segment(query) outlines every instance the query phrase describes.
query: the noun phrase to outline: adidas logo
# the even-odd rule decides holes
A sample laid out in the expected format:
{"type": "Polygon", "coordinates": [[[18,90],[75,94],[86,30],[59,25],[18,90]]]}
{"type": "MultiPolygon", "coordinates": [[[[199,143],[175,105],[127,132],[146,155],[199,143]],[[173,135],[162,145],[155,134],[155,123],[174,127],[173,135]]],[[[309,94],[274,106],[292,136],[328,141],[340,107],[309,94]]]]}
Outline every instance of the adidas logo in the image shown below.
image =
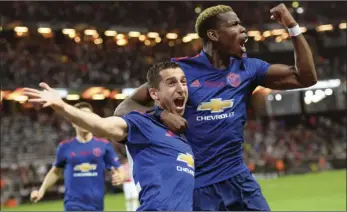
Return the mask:
{"type": "Polygon", "coordinates": [[[199,81],[197,80],[193,81],[190,85],[192,87],[201,87],[201,85],[199,81]]]}

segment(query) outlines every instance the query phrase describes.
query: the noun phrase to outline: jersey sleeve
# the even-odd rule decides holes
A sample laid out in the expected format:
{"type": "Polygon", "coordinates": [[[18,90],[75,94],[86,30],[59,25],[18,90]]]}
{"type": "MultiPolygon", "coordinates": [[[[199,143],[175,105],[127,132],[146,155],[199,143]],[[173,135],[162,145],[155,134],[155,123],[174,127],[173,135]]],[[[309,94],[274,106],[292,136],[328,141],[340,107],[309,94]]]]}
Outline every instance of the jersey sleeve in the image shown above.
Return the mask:
{"type": "Polygon", "coordinates": [[[64,152],[64,148],[63,144],[60,144],[57,148],[56,153],[56,157],[54,162],[53,165],[54,166],[58,168],[64,168],[66,163],[66,160],[64,152]]]}
{"type": "Polygon", "coordinates": [[[121,166],[120,161],[119,163],[119,158],[115,152],[115,151],[111,143],[110,142],[106,144],[106,147],[105,156],[104,156],[106,168],[109,170],[113,167],[117,168],[121,166]]]}
{"type": "Polygon", "coordinates": [[[261,86],[264,85],[265,78],[267,71],[271,64],[268,63],[262,60],[256,58],[252,58],[252,64],[255,69],[255,72],[253,80],[256,85],[256,86],[261,85],[261,86]]]}
{"type": "Polygon", "coordinates": [[[128,126],[128,130],[127,143],[134,144],[149,144],[152,133],[151,122],[148,118],[145,117],[146,115],[139,112],[133,111],[124,116],[123,117],[123,118],[126,122],[128,126]]]}

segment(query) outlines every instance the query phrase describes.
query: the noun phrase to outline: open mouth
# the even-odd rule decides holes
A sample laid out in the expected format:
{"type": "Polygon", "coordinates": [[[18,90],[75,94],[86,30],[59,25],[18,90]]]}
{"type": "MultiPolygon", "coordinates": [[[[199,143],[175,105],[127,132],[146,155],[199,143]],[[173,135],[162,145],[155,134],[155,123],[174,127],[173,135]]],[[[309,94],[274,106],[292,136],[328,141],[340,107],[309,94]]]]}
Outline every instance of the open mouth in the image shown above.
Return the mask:
{"type": "Polygon", "coordinates": [[[174,101],[174,105],[175,103],[176,108],[180,110],[184,108],[184,106],[185,98],[183,97],[179,97],[180,98],[176,98],[174,101]]]}
{"type": "Polygon", "coordinates": [[[246,50],[245,44],[246,44],[248,40],[248,36],[245,36],[242,40],[241,38],[240,47],[243,53],[244,52],[245,54],[246,50]]]}

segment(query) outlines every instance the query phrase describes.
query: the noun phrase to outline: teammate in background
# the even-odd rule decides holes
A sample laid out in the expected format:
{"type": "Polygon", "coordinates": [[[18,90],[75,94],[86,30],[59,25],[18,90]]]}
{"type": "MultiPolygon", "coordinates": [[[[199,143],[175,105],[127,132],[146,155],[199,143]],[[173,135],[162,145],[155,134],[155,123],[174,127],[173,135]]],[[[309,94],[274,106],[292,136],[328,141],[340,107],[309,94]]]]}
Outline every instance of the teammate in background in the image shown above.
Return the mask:
{"type": "Polygon", "coordinates": [[[123,184],[123,188],[125,199],[126,211],[136,211],[139,205],[138,204],[138,192],[135,185],[133,178],[132,168],[133,164],[131,160],[131,157],[127,151],[128,158],[129,158],[127,162],[124,164],[123,165],[124,168],[126,173],[127,174],[123,184]]]}
{"type": "MultiPolygon", "coordinates": [[[[243,160],[242,153],[242,145],[244,141],[243,132],[243,126],[247,119],[246,104],[254,89],[259,85],[274,89],[292,89],[312,86],[317,82],[317,78],[311,50],[300,30],[299,26],[283,3],[270,10],[271,18],[288,28],[295,51],[295,65],[291,66],[280,64],[271,64],[255,58],[249,58],[245,55],[246,49],[245,44],[248,38],[244,27],[235,12],[229,6],[221,5],[208,8],[201,12],[196,21],[196,31],[203,41],[203,49],[200,54],[192,58],[186,57],[172,60],[177,62],[185,73],[187,80],[189,97],[183,118],[164,110],[157,113],[163,123],[175,132],[180,132],[187,127],[186,119],[190,125],[185,134],[192,147],[195,156],[196,170],[195,175],[194,210],[203,211],[207,210],[216,211],[227,210],[238,211],[253,210],[270,211],[269,206],[262,193],[259,185],[255,180],[243,160]]],[[[115,115],[120,116],[132,110],[148,110],[151,102],[150,94],[145,83],[131,97],[124,100],[115,111],[115,115]]]]}
{"type": "MultiPolygon", "coordinates": [[[[94,137],[92,133],[74,124],[73,123],[76,133],[76,137],[70,140],[64,141],[60,143],[57,149],[55,161],[51,169],[46,176],[39,190],[32,191],[31,196],[31,200],[36,203],[42,199],[47,189],[55,184],[64,173],[65,196],[64,201],[64,207],[65,211],[102,211],[104,208],[104,197],[105,169],[112,170],[112,185],[119,185],[124,182],[125,172],[119,162],[119,158],[114,151],[113,147],[109,141],[94,137]]],[[[92,114],[93,110],[91,104],[82,101],[74,106],[87,114],[92,114]]]]}
{"type": "MultiPolygon", "coordinates": [[[[133,176],[136,186],[139,191],[140,207],[136,210],[141,211],[145,210],[148,211],[165,210],[172,211],[191,211],[192,207],[194,183],[194,161],[191,148],[184,137],[173,133],[166,128],[155,115],[148,113],[132,112],[121,118],[114,116],[106,118],[102,118],[95,114],[81,110],[65,103],[61,98],[58,92],[50,87],[45,83],[39,83],[44,91],[28,88],[23,89],[25,94],[30,97],[29,102],[37,102],[43,104],[43,107],[51,106],[56,112],[64,116],[80,127],[88,130],[102,137],[106,137],[119,142],[126,140],[126,145],[133,160],[133,176]]],[[[185,75],[179,65],[173,62],[163,62],[155,65],[148,71],[147,76],[151,98],[155,101],[156,106],[182,116],[187,99],[187,88],[185,75]]]]}

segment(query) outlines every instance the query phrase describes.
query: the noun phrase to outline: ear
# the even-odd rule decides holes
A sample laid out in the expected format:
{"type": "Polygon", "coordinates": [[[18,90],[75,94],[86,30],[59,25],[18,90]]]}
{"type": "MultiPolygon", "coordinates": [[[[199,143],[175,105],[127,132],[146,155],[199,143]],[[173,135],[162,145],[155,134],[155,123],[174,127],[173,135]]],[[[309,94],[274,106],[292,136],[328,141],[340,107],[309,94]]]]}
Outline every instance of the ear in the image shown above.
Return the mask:
{"type": "Polygon", "coordinates": [[[207,31],[207,36],[209,39],[210,40],[216,42],[219,40],[219,36],[216,30],[210,29],[208,30],[207,31]]]}
{"type": "Polygon", "coordinates": [[[159,100],[159,98],[158,89],[154,88],[149,88],[149,93],[152,99],[155,100],[159,100]]]}

